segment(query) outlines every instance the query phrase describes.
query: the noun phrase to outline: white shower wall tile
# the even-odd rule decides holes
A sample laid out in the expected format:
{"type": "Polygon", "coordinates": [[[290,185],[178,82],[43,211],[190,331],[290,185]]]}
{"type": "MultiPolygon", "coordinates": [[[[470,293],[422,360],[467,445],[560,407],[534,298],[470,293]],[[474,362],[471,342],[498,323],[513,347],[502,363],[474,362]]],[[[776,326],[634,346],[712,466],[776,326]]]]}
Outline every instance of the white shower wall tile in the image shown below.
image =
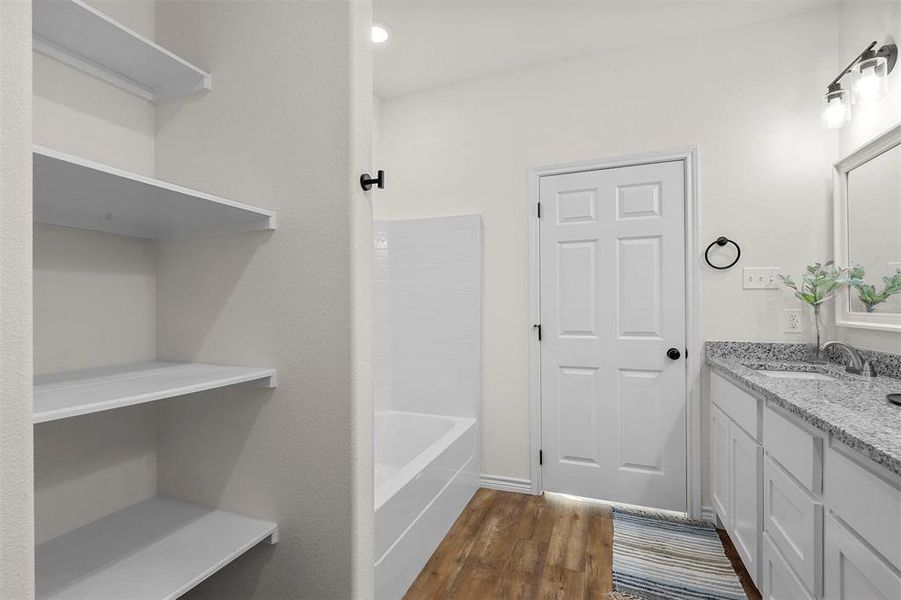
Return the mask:
{"type": "Polygon", "coordinates": [[[375,311],[375,400],[377,410],[396,410],[456,416],[478,417],[480,397],[481,247],[481,218],[477,215],[376,222],[375,311]]]}
{"type": "Polygon", "coordinates": [[[481,280],[472,279],[446,280],[424,278],[419,280],[409,279],[398,280],[392,279],[389,286],[388,280],[375,282],[377,292],[382,289],[391,296],[398,296],[427,299],[437,296],[448,295],[467,295],[471,297],[480,297],[481,280]]]}

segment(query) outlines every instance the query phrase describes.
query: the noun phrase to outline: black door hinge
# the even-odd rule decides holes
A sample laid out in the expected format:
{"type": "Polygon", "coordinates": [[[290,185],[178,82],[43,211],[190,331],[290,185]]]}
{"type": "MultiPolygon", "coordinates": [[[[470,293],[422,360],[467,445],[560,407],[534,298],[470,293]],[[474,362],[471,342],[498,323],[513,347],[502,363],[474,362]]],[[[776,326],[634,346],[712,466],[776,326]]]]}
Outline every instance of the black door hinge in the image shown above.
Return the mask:
{"type": "Polygon", "coordinates": [[[542,339],[542,332],[541,325],[539,324],[535,324],[532,328],[537,330],[538,338],[539,343],[542,339]]]}
{"type": "Polygon", "coordinates": [[[539,202],[537,202],[537,217],[540,218],[541,218],[541,203],[539,202]]]}
{"type": "Polygon", "coordinates": [[[539,450],[539,465],[543,465],[543,450],[539,450]]]}

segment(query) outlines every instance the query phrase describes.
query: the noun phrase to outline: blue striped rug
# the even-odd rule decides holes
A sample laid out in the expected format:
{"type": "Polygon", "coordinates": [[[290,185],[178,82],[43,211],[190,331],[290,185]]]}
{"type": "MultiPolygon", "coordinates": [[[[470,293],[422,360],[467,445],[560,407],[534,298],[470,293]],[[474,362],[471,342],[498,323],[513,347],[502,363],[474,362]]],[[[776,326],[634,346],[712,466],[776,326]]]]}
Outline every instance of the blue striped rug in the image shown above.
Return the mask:
{"type": "Polygon", "coordinates": [[[722,544],[713,525],[653,512],[614,508],[613,581],[615,591],[646,600],[745,600],[746,596],[739,580],[724,552],[722,544]]]}

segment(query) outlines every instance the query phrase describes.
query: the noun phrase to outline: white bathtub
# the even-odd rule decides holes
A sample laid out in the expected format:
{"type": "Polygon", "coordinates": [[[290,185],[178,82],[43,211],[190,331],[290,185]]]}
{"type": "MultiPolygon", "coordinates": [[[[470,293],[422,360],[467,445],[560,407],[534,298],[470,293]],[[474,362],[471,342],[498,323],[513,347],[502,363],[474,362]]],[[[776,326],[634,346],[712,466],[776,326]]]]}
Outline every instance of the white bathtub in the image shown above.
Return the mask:
{"type": "Polygon", "coordinates": [[[391,600],[402,597],[478,487],[478,432],[476,419],[450,417],[391,411],[375,413],[375,569],[376,599],[391,600]]]}

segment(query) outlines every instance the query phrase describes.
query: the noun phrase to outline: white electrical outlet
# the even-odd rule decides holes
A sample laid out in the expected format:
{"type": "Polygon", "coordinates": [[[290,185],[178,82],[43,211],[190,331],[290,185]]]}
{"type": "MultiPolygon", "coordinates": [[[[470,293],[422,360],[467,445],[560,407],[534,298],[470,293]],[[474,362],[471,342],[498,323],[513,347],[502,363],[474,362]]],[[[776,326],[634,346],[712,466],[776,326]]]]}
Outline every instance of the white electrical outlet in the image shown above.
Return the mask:
{"type": "Polygon", "coordinates": [[[785,309],[783,314],[784,328],[785,333],[803,333],[802,309],[785,309]]]}
{"type": "Polygon", "coordinates": [[[742,269],[743,285],[743,289],[778,289],[778,284],[777,275],[779,271],[779,267],[746,267],[742,269]]]}

